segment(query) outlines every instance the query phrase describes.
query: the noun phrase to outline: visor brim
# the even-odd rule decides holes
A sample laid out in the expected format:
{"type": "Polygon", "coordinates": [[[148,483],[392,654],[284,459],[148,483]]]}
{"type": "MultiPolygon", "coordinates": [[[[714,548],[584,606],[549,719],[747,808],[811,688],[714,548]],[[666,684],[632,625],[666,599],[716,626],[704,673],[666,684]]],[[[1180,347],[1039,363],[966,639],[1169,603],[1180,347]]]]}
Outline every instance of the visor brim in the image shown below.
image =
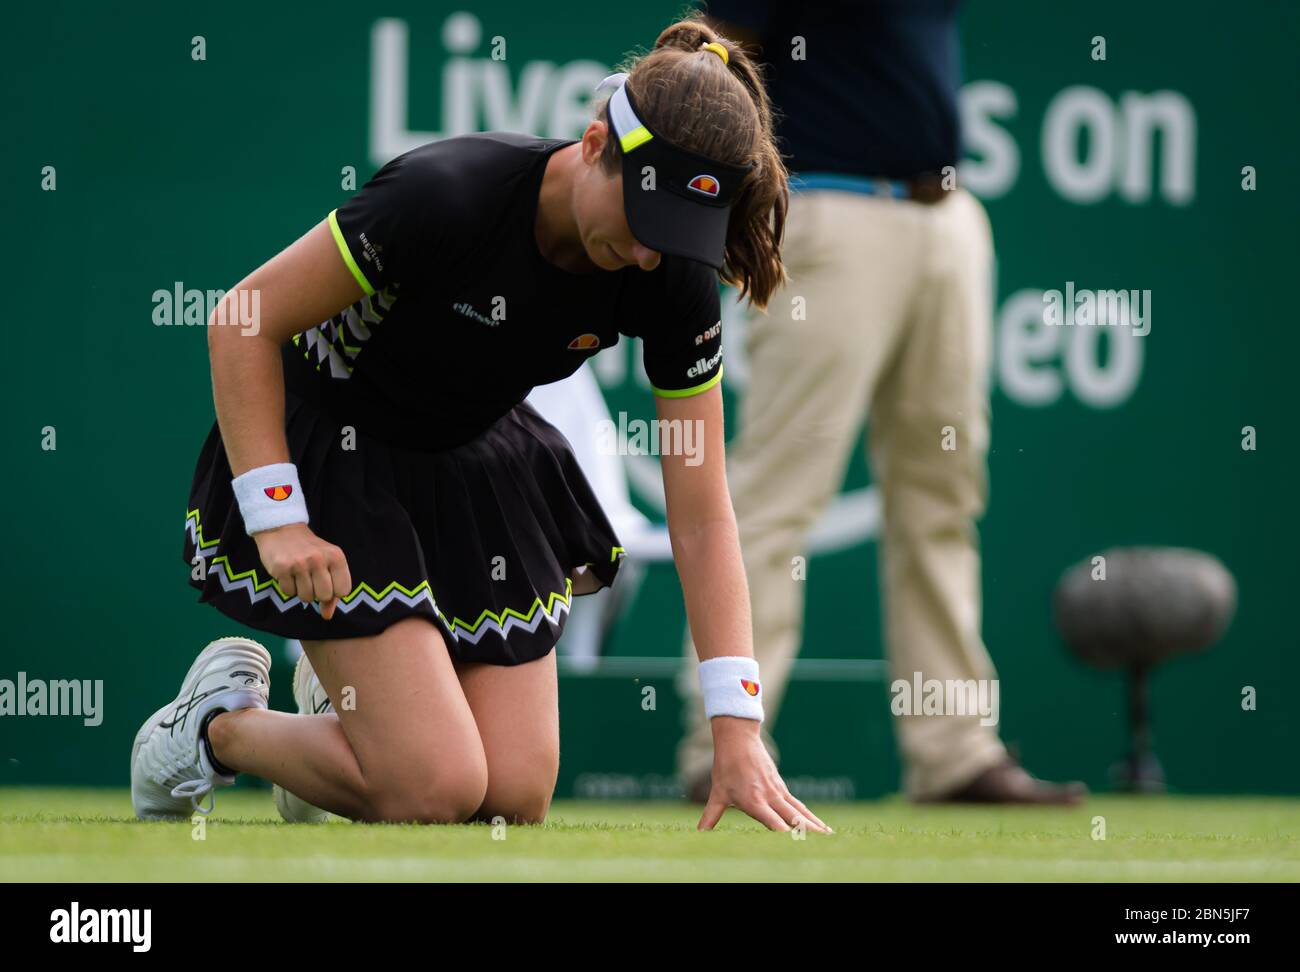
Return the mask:
{"type": "Polygon", "coordinates": [[[623,158],[623,193],[626,218],[633,236],[643,245],[658,252],[698,261],[718,270],[723,267],[730,209],[691,200],[666,189],[643,189],[640,165],[626,154],[623,158]]]}

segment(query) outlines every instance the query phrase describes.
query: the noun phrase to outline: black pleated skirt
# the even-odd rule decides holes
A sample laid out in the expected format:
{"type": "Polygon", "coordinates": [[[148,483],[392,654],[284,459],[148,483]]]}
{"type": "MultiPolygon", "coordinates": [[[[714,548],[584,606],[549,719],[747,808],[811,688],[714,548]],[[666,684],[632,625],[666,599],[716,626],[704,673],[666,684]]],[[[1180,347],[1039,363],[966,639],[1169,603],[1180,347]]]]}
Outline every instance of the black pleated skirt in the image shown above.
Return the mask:
{"type": "Polygon", "coordinates": [[[542,657],[553,648],[563,628],[573,597],[614,583],[623,550],[564,436],[523,402],[474,440],[441,452],[409,451],[358,433],[348,442],[337,419],[291,392],[286,395],[286,436],[306,500],[312,531],[344,550],[354,587],[327,622],[316,604],[284,596],[260,562],[255,539],[247,535],[231,486],[232,475],[218,428],[214,423],[197,463],[187,510],[184,556],[201,600],[253,629],[304,640],[341,639],[377,634],[396,621],[418,615],[437,625],[455,659],[513,666],[542,657]]]}

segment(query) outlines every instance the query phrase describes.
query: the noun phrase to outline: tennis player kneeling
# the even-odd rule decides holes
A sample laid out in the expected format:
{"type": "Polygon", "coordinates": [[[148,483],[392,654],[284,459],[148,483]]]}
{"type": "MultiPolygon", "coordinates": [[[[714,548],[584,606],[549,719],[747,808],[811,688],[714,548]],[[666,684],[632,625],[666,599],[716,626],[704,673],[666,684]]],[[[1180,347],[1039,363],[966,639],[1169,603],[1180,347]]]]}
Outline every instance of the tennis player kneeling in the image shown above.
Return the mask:
{"type": "Polygon", "coordinates": [[[217,420],[201,452],[189,501],[184,553],[202,600],[249,627],[302,641],[307,661],[294,676],[299,715],[268,710],[269,655],[255,641],[234,637],[211,643],[192,665],[178,697],[145,722],[132,747],[132,795],[138,817],[169,818],[211,809],[211,792],[246,771],[273,782],[286,819],[317,819],[326,811],[362,821],[543,820],[555,789],[559,755],[555,646],[573,597],[613,583],[623,551],[564,437],[523,401],[534,386],[559,380],[624,335],[640,337],[660,420],[703,423],[703,458],[662,455],[669,527],[715,741],[712,796],[699,825],[707,830],[733,805],[773,829],[826,828],[785,786],[760,741],[761,699],[745,577],[725,478],[719,276],[761,307],[785,277],[780,255],[788,192],[761,77],[742,52],[697,20],[666,28],[652,51],[597,88],[610,95],[578,141],[489,132],[441,140],[397,157],[328,218],[238,284],[234,292],[260,291],[259,327],[219,327],[229,308],[218,307],[208,332],[217,420]]]}

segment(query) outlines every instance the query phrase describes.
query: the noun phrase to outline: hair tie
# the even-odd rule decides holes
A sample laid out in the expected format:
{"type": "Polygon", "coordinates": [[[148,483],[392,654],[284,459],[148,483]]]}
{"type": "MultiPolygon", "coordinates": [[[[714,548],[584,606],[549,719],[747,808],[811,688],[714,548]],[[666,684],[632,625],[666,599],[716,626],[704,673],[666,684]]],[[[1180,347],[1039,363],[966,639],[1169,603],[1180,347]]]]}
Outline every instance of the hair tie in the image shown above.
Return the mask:
{"type": "Polygon", "coordinates": [[[701,45],[701,50],[708,50],[717,54],[722,60],[725,65],[729,65],[729,56],[725,47],[721,44],[717,42],[709,42],[701,45]]]}

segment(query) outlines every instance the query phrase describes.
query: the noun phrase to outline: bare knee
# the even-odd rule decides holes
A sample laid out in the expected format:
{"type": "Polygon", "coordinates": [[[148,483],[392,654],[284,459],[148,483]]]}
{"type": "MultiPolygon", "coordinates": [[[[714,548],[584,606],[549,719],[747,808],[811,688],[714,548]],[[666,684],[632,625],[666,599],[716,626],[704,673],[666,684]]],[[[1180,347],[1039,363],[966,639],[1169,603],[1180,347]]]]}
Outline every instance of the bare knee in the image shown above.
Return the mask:
{"type": "Polygon", "coordinates": [[[405,779],[376,785],[368,795],[365,819],[371,822],[412,822],[426,824],[462,823],[472,818],[483,802],[487,789],[486,763],[467,760],[452,766],[440,766],[429,771],[415,773],[405,779]]]}
{"type": "Polygon", "coordinates": [[[543,823],[548,813],[555,788],[557,773],[529,774],[512,779],[490,779],[486,794],[473,819],[490,823],[503,819],[506,823],[525,824],[543,823]]]}
{"type": "Polygon", "coordinates": [[[494,803],[485,801],[472,819],[489,823],[539,824],[545,821],[551,802],[551,794],[547,793],[502,800],[494,803]]]}
{"type": "Polygon", "coordinates": [[[509,800],[494,804],[485,802],[473,816],[473,820],[491,824],[505,823],[510,824],[539,824],[544,822],[549,811],[551,800],[550,795],[514,800],[509,800]]]}

